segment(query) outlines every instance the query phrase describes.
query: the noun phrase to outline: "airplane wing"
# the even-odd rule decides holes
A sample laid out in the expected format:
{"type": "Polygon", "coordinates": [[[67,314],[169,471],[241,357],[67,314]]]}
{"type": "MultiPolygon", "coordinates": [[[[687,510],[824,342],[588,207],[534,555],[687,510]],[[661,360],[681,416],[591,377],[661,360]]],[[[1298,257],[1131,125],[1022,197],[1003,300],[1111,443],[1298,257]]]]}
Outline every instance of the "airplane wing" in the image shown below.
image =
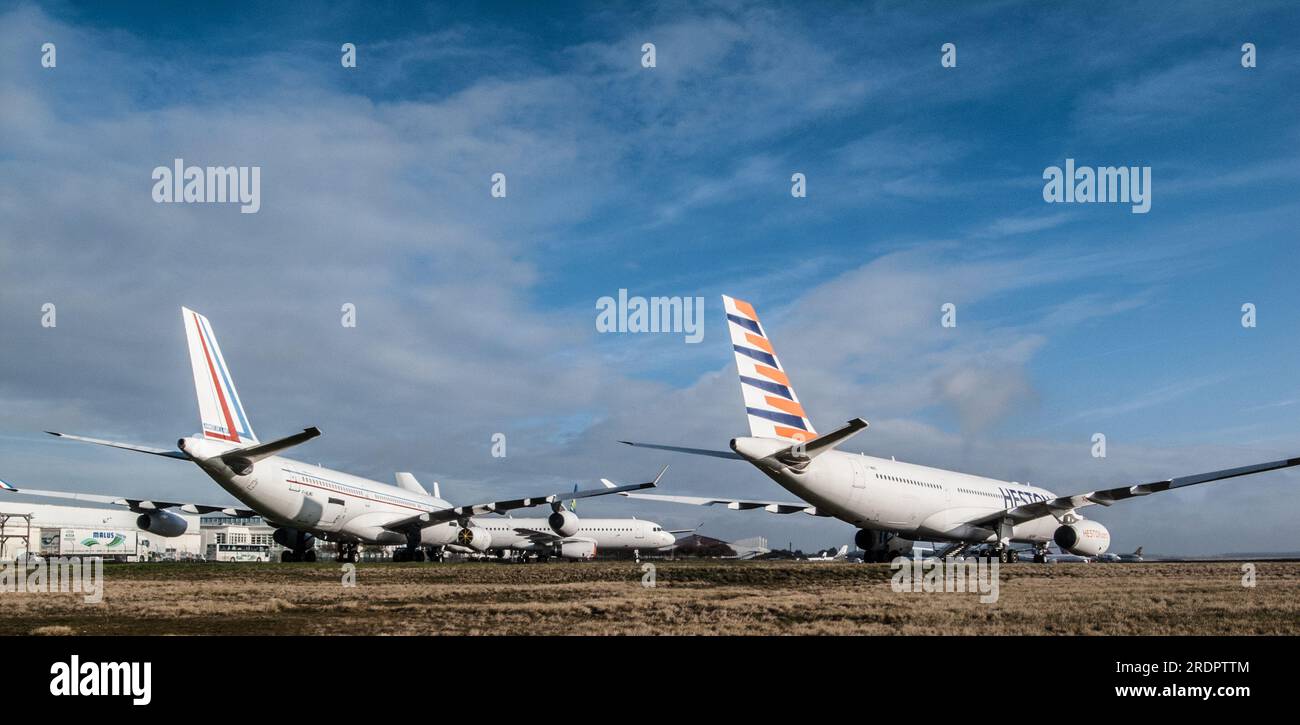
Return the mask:
{"type": "Polygon", "coordinates": [[[135,512],[146,512],[174,508],[186,513],[203,514],[218,512],[237,517],[252,517],[258,515],[255,511],[237,507],[161,501],[149,499],[117,497],[97,494],[25,489],[20,489],[0,480],[0,490],[18,494],[85,502],[108,504],[124,506],[135,512]]]}
{"type": "MultiPolygon", "coordinates": [[[[800,512],[818,516],[829,516],[829,514],[819,513],[814,505],[803,502],[796,503],[790,502],[755,500],[746,500],[727,498],[718,498],[631,493],[624,492],[620,495],[632,498],[702,506],[721,505],[733,510],[745,510],[761,508],[771,513],[784,514],[800,512]]],[[[602,482],[612,492],[613,483],[602,478],[602,482]]]]}
{"type": "Polygon", "coordinates": [[[666,465],[653,480],[648,482],[565,493],[555,493],[540,497],[530,497],[434,510],[396,520],[384,525],[384,528],[395,531],[406,531],[412,529],[419,529],[472,516],[506,512],[511,510],[561,502],[567,499],[578,499],[632,491],[655,487],[667,468],[666,465]]]}
{"type": "Polygon", "coordinates": [[[559,541],[564,538],[550,531],[543,531],[529,528],[517,527],[513,531],[517,534],[524,536],[536,542],[544,542],[559,541]]]}
{"type": "Polygon", "coordinates": [[[993,525],[1003,521],[1014,524],[1050,515],[1058,518],[1076,508],[1096,504],[1108,506],[1118,501],[1198,484],[1222,480],[1300,465],[1300,457],[1298,457],[1186,476],[1172,478],[1159,481],[1059,497],[1051,500],[1026,504],[992,514],[970,522],[975,525],[993,525]]]}

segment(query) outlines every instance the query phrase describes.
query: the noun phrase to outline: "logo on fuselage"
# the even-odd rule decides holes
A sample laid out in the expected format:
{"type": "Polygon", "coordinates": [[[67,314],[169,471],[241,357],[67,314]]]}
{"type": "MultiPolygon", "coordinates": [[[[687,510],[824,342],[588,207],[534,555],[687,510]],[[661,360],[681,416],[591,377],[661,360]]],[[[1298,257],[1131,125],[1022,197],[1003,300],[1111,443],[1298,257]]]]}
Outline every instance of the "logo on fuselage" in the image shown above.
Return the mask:
{"type": "Polygon", "coordinates": [[[1024,491],[999,487],[999,490],[1004,500],[1004,508],[1009,509],[1022,505],[1027,504],[1048,501],[1047,497],[1041,494],[1028,491],[1024,491]]]}

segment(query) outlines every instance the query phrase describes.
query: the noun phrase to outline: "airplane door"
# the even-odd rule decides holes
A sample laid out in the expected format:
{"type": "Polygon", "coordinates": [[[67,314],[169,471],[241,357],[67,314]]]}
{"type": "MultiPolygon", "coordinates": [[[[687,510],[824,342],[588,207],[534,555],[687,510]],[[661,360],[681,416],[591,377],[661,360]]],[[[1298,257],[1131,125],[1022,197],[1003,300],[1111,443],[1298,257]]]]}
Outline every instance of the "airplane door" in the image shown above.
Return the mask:
{"type": "Polygon", "coordinates": [[[345,510],[345,502],[342,498],[329,497],[322,512],[320,524],[325,527],[336,525],[341,518],[345,510]]]}
{"type": "Polygon", "coordinates": [[[868,478],[873,477],[873,473],[868,470],[865,460],[856,459],[851,461],[852,474],[849,501],[849,509],[865,519],[871,519],[877,516],[877,502],[874,497],[869,494],[867,486],[868,478]]]}

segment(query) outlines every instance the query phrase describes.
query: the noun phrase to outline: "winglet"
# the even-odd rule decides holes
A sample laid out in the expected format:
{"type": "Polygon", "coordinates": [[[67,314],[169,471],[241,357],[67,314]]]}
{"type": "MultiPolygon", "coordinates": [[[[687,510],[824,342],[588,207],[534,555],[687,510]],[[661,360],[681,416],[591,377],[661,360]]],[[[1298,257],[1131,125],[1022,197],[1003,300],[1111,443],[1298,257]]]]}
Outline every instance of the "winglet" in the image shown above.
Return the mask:
{"type": "Polygon", "coordinates": [[[6,482],[0,479],[0,489],[12,492],[16,492],[19,490],[6,482]]]}
{"type": "Polygon", "coordinates": [[[665,464],[657,476],[653,479],[652,486],[657,485],[659,481],[667,470],[669,466],[665,464]]]}
{"type": "MultiPolygon", "coordinates": [[[[649,488],[656,487],[658,483],[668,469],[669,465],[664,465],[660,472],[655,477],[652,481],[645,484],[641,484],[641,488],[649,488]]],[[[620,488],[619,486],[607,478],[601,478],[600,481],[606,489],[620,488]]]]}

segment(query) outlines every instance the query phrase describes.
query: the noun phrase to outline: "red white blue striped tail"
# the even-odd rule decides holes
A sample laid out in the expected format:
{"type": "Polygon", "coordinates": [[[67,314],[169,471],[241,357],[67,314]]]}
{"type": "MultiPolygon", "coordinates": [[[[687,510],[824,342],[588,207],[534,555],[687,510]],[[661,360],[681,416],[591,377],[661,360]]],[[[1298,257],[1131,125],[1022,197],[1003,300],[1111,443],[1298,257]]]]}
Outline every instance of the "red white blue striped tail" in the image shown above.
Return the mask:
{"type": "Polygon", "coordinates": [[[210,324],[204,316],[184,307],[182,309],[204,438],[241,444],[258,442],[249,422],[210,324]]]}

